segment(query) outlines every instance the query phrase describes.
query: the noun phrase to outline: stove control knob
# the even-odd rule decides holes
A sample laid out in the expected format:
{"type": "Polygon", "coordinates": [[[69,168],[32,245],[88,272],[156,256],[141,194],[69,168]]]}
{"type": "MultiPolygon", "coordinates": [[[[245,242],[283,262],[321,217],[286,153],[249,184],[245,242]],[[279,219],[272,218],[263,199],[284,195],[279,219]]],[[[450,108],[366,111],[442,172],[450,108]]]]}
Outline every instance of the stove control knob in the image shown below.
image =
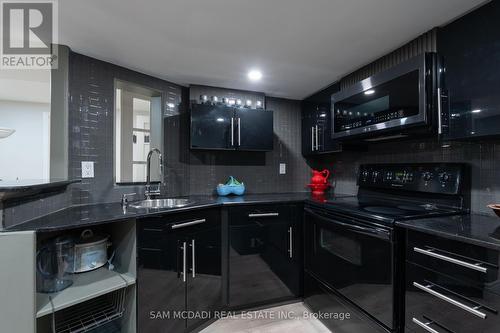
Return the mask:
{"type": "Polygon", "coordinates": [[[378,179],[380,174],[379,171],[374,171],[372,177],[374,183],[377,182],[378,179]]]}
{"type": "Polygon", "coordinates": [[[441,182],[447,182],[449,181],[451,177],[450,174],[449,174],[445,172],[441,174],[440,173],[440,178],[441,182]]]}
{"type": "Polygon", "coordinates": [[[430,172],[424,172],[422,175],[423,180],[427,182],[431,180],[432,180],[433,176],[434,175],[430,172]]]}
{"type": "Polygon", "coordinates": [[[369,172],[366,170],[365,170],[360,174],[362,175],[362,179],[363,181],[367,181],[367,180],[369,176],[369,172]]]}

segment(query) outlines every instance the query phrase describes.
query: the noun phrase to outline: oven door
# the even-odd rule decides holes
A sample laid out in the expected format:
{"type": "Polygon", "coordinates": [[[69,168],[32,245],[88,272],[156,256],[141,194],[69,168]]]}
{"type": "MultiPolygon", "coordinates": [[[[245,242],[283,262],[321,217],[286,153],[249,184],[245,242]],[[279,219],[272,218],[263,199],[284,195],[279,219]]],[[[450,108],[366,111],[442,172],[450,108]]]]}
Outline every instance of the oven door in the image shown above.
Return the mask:
{"type": "Polygon", "coordinates": [[[305,269],[311,273],[373,317],[389,329],[393,329],[395,325],[394,320],[394,246],[392,240],[392,231],[354,221],[354,219],[306,208],[305,213],[305,269]]]}

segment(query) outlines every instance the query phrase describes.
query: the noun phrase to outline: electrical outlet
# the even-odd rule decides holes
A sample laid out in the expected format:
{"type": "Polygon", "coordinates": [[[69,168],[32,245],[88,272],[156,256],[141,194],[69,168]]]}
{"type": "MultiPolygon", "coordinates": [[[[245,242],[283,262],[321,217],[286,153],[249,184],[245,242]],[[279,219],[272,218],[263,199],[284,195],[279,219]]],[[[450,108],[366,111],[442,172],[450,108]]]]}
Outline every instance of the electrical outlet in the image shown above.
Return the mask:
{"type": "Polygon", "coordinates": [[[83,161],[81,162],[82,178],[94,178],[94,162],[92,161],[83,161]]]}
{"type": "Polygon", "coordinates": [[[284,163],[280,163],[279,168],[279,174],[282,175],[286,174],[286,164],[284,163]]]}

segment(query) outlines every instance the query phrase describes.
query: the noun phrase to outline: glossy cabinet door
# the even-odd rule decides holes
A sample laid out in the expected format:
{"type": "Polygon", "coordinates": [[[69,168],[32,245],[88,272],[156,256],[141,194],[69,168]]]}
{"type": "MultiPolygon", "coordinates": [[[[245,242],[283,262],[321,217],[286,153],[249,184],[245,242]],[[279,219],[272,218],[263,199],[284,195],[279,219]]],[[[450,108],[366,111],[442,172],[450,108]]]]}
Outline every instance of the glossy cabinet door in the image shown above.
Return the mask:
{"type": "Polygon", "coordinates": [[[268,110],[240,108],[234,108],[222,105],[193,104],[191,111],[191,149],[230,150],[257,151],[269,151],[273,149],[273,112],[268,110]]]}
{"type": "Polygon", "coordinates": [[[236,136],[237,148],[240,150],[267,151],[273,150],[273,141],[274,137],[273,128],[273,112],[268,110],[250,109],[245,109],[236,109],[235,115],[236,129],[236,136]]]}
{"type": "Polygon", "coordinates": [[[303,156],[307,156],[314,155],[316,152],[315,127],[316,125],[315,112],[311,112],[307,107],[306,102],[302,102],[302,121],[301,125],[302,147],[302,152],[303,156]]]}
{"type": "Polygon", "coordinates": [[[173,316],[174,312],[182,312],[186,310],[185,298],[186,294],[185,283],[183,275],[183,255],[185,243],[185,233],[173,233],[168,231],[166,226],[161,224],[148,225],[147,221],[139,222],[138,235],[137,285],[138,315],[138,333],[181,332],[187,327],[185,320],[173,316]]]}
{"type": "MultiPolygon", "coordinates": [[[[222,307],[222,280],[221,259],[222,255],[221,248],[221,230],[220,223],[214,223],[202,224],[190,231],[187,238],[188,250],[188,258],[187,301],[187,308],[190,313],[212,313],[222,307]]],[[[201,317],[188,318],[187,324],[188,329],[200,325],[205,319],[201,317]]]]}
{"type": "Polygon", "coordinates": [[[229,305],[233,308],[238,308],[291,298],[300,296],[301,291],[300,285],[301,277],[301,261],[300,224],[298,220],[298,210],[286,205],[260,205],[232,208],[229,212],[229,305]]]}
{"type": "Polygon", "coordinates": [[[500,100],[499,96],[500,76],[500,63],[498,59],[500,51],[500,19],[500,2],[493,1],[440,29],[438,36],[438,53],[444,57],[446,72],[446,85],[449,92],[450,115],[448,139],[457,139],[474,138],[500,135],[500,100]]]}
{"type": "Polygon", "coordinates": [[[339,85],[335,84],[311,96],[304,100],[301,105],[302,111],[302,152],[303,156],[308,156],[325,153],[342,152],[342,146],[340,142],[332,139],[332,131],[333,121],[331,111],[331,95],[339,90],[339,85]]]}
{"type": "Polygon", "coordinates": [[[205,210],[148,218],[138,221],[138,256],[137,263],[138,279],[137,283],[138,287],[138,332],[142,333],[173,332],[181,332],[188,331],[208,319],[195,316],[203,311],[209,312],[220,310],[222,303],[221,239],[220,214],[218,210],[205,210]]]}
{"type": "Polygon", "coordinates": [[[191,149],[236,149],[235,136],[234,109],[229,107],[218,105],[193,104],[191,112],[191,149]]]}

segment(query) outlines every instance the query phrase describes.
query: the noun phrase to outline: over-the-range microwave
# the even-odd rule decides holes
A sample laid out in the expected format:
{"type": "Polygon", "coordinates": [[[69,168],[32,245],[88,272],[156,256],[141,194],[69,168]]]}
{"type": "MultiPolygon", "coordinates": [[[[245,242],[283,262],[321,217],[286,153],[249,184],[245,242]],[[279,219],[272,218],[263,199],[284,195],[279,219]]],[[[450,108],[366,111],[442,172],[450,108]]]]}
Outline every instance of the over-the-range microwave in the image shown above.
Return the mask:
{"type": "Polygon", "coordinates": [[[389,69],[374,75],[342,90],[332,95],[331,99],[332,125],[332,139],[346,141],[350,140],[377,141],[400,138],[420,134],[442,134],[448,130],[448,101],[447,92],[440,88],[444,75],[442,67],[442,62],[436,53],[426,53],[412,58],[389,69]]]}

